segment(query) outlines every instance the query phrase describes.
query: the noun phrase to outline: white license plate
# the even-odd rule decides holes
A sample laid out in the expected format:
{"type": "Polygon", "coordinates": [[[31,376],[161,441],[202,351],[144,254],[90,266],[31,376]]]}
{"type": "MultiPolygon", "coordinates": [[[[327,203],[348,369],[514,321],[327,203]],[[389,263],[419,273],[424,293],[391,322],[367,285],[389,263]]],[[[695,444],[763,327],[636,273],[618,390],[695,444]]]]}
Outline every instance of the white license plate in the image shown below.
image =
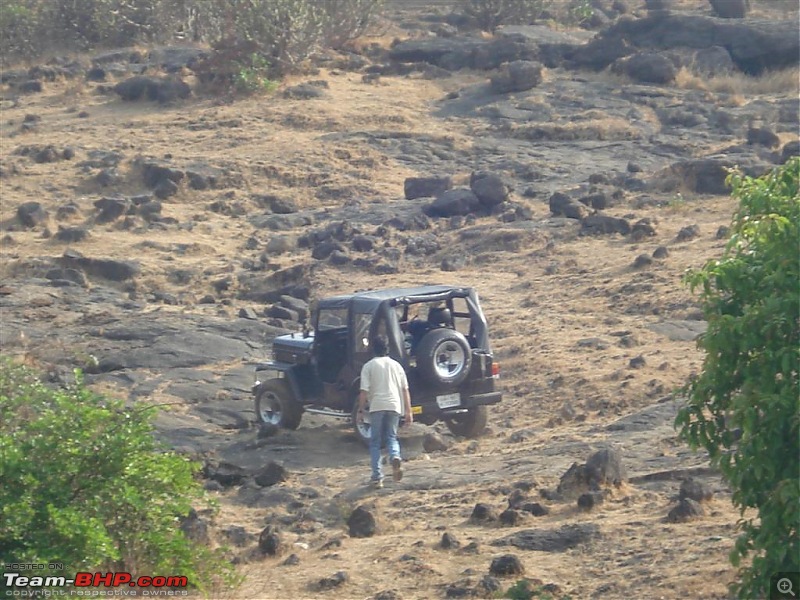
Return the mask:
{"type": "Polygon", "coordinates": [[[461,404],[460,393],[455,393],[453,394],[442,395],[436,397],[437,405],[442,409],[460,406],[461,404]]]}

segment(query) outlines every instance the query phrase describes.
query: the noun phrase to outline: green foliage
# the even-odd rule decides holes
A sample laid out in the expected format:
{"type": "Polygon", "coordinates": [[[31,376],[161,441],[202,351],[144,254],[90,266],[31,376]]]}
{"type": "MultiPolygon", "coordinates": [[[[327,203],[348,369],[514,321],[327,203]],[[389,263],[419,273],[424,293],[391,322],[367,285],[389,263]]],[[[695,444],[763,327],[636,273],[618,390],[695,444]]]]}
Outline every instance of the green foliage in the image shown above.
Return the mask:
{"type": "Polygon", "coordinates": [[[741,566],[735,591],[743,598],[768,597],[770,577],[778,572],[800,571],[800,414],[798,410],[800,362],[800,158],[795,158],[758,180],[733,173],[728,180],[740,204],[731,228],[732,235],[721,259],[708,262],[703,268],[686,275],[692,290],[699,289],[709,331],[698,341],[705,354],[702,373],[687,385],[688,401],[675,420],[681,436],[694,447],[704,447],[733,490],[733,501],[743,515],[740,521],[741,533],[730,556],[734,566],[741,566]],[[758,519],[744,517],[747,508],[758,510],[758,519]],[[742,566],[742,558],[753,556],[750,566],[742,566]]]}
{"type": "Polygon", "coordinates": [[[122,402],[93,394],[79,381],[65,389],[49,389],[29,370],[6,361],[0,364],[0,489],[0,561],[4,563],[63,563],[68,572],[99,570],[129,571],[141,575],[186,575],[191,585],[203,588],[232,579],[232,567],[207,548],[188,541],[181,530],[179,520],[190,512],[193,503],[203,502],[203,491],[194,476],[199,466],[159,446],[154,439],[151,422],[153,408],[127,409],[122,402]]]}
{"type": "MultiPolygon", "coordinates": [[[[538,581],[534,582],[524,578],[517,581],[507,590],[498,596],[500,598],[507,598],[513,600],[555,600],[556,597],[552,591],[538,581]]],[[[564,600],[569,600],[568,597],[560,597],[564,600]]]]}
{"type": "Polygon", "coordinates": [[[252,93],[262,91],[271,91],[276,87],[276,83],[270,79],[268,75],[270,68],[269,63],[262,57],[256,53],[253,53],[243,61],[238,63],[238,68],[234,75],[234,86],[237,91],[244,93],[252,93]]]}
{"type": "Polygon", "coordinates": [[[594,9],[590,0],[571,0],[568,5],[567,10],[567,20],[569,24],[574,24],[579,26],[589,21],[594,13],[594,9]]]}

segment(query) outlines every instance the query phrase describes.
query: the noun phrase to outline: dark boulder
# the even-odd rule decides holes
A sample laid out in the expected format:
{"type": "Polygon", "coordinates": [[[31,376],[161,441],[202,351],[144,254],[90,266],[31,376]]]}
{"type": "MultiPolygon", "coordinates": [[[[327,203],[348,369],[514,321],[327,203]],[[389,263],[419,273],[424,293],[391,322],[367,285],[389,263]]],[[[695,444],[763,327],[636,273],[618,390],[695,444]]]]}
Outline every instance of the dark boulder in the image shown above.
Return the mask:
{"type": "Polygon", "coordinates": [[[339,571],[329,577],[324,577],[317,582],[317,589],[321,591],[324,590],[328,590],[336,588],[342,585],[348,581],[349,577],[345,571],[339,571]]]}
{"type": "Polygon", "coordinates": [[[582,494],[577,500],[577,505],[580,509],[588,512],[592,510],[603,503],[604,499],[603,494],[598,491],[593,491],[582,494]]]}
{"type": "Polygon", "coordinates": [[[140,268],[138,264],[126,261],[120,261],[109,259],[97,259],[85,257],[72,249],[65,252],[60,261],[63,266],[80,269],[89,275],[107,279],[111,281],[126,281],[138,275],[140,268]]]}
{"type": "Polygon", "coordinates": [[[259,534],[258,545],[259,550],[264,554],[271,556],[275,556],[281,553],[283,545],[279,530],[270,524],[259,534]]]}
{"type": "Polygon", "coordinates": [[[794,140],[789,142],[784,145],[781,151],[781,163],[784,164],[793,157],[800,156],[800,141],[794,140]]]}
{"type": "Polygon", "coordinates": [[[629,76],[633,80],[643,83],[664,84],[672,83],[675,79],[677,71],[673,63],[667,57],[654,53],[640,53],[629,57],[618,59],[612,66],[612,71],[629,76]]]}
{"type": "Polygon", "coordinates": [[[529,39],[521,35],[508,35],[497,38],[475,48],[472,57],[472,67],[481,70],[489,70],[497,68],[506,63],[511,63],[517,61],[535,61],[539,59],[539,47],[529,39]]]}
{"type": "Polygon", "coordinates": [[[125,198],[102,198],[94,202],[94,206],[100,211],[96,218],[96,222],[101,224],[111,222],[126,214],[131,209],[131,201],[125,198]]]}
{"type": "Polygon", "coordinates": [[[259,470],[255,475],[254,480],[256,484],[262,487],[267,487],[275,485],[288,479],[288,473],[285,468],[277,463],[270,461],[267,465],[259,470]]]}
{"type": "Polygon", "coordinates": [[[144,99],[166,103],[179,99],[188,98],[191,93],[191,89],[184,81],[173,77],[163,78],[141,75],[137,75],[115,85],[113,89],[124,101],[135,101],[144,99]]]}
{"type": "Polygon", "coordinates": [[[229,487],[241,485],[245,482],[247,475],[246,471],[240,467],[231,463],[223,462],[216,463],[208,462],[204,467],[204,474],[206,478],[216,481],[224,487],[229,487]]]}
{"type": "Polygon", "coordinates": [[[29,228],[35,227],[47,221],[48,217],[48,213],[39,202],[33,201],[29,202],[26,202],[18,206],[17,211],[17,218],[22,225],[29,228]]]}
{"type": "Polygon", "coordinates": [[[491,574],[501,576],[510,576],[523,574],[525,571],[524,567],[518,557],[512,554],[508,554],[497,557],[493,559],[489,569],[491,574]]]}
{"type": "Polygon", "coordinates": [[[407,178],[404,182],[404,192],[406,199],[412,200],[413,199],[427,197],[437,197],[452,188],[452,179],[448,176],[440,177],[413,177],[407,178]]]}
{"type": "Polygon", "coordinates": [[[599,214],[590,215],[584,218],[581,222],[581,233],[591,235],[597,235],[619,233],[626,236],[631,230],[630,223],[625,219],[597,213],[599,214]]]}
{"type": "Polygon", "coordinates": [[[80,271],[76,269],[62,268],[58,268],[56,269],[52,269],[45,274],[45,278],[52,281],[68,281],[84,287],[88,284],[85,275],[80,271]]]}
{"type": "Polygon", "coordinates": [[[563,216],[569,218],[581,220],[589,215],[589,210],[581,203],[560,192],[556,192],[549,198],[549,205],[551,212],[554,216],[563,216]]]}
{"type": "Polygon", "coordinates": [[[195,509],[191,509],[188,515],[180,519],[180,528],[186,538],[193,542],[205,545],[210,542],[209,531],[209,525],[207,521],[199,516],[195,509]]]}
{"type": "Polygon", "coordinates": [[[676,241],[689,241],[696,238],[700,235],[700,227],[696,224],[692,224],[681,228],[676,236],[676,241]]]}
{"type": "Polygon", "coordinates": [[[692,68],[696,73],[710,77],[729,74],[736,70],[736,66],[733,61],[727,49],[721,46],[716,45],[711,47],[698,50],[695,54],[693,59],[692,68]]]}
{"type": "Polygon", "coordinates": [[[544,506],[539,503],[527,502],[522,504],[520,508],[521,510],[530,514],[536,517],[549,515],[550,511],[547,507],[544,506]]]}
{"type": "Polygon", "coordinates": [[[771,148],[775,148],[779,146],[781,142],[780,137],[772,130],[766,127],[750,127],[747,132],[747,143],[750,145],[759,145],[771,148]]]}
{"type": "Polygon", "coordinates": [[[706,484],[690,477],[682,481],[679,492],[679,498],[682,499],[688,498],[697,502],[705,502],[711,500],[714,494],[706,484]]]}
{"type": "Polygon", "coordinates": [[[509,526],[518,526],[523,520],[523,516],[521,512],[512,508],[510,508],[503,511],[499,516],[499,520],[502,525],[509,526]]]}
{"type": "Polygon", "coordinates": [[[456,38],[428,38],[424,39],[409,40],[398,43],[389,51],[389,59],[396,62],[424,62],[452,70],[456,70],[471,66],[474,49],[486,43],[478,39],[456,38]]]}
{"type": "Polygon", "coordinates": [[[72,227],[64,227],[60,226],[54,237],[57,241],[65,243],[76,243],[84,241],[90,236],[88,228],[78,226],[72,227]]]}
{"type": "Polygon", "coordinates": [[[537,529],[523,530],[492,542],[492,546],[506,546],[511,545],[523,550],[547,552],[562,552],[590,542],[600,536],[599,527],[591,522],[583,524],[565,525],[557,529],[537,529]]]}
{"type": "Polygon", "coordinates": [[[515,92],[525,91],[537,86],[542,82],[542,65],[532,61],[514,61],[514,62],[501,66],[497,74],[491,78],[490,82],[491,90],[497,94],[503,94],[515,92]]]}
{"type": "Polygon", "coordinates": [[[614,448],[603,448],[592,455],[587,460],[586,467],[590,481],[605,485],[612,485],[619,486],[627,480],[627,474],[619,451],[614,448]]]}
{"type": "Polygon", "coordinates": [[[490,506],[483,503],[477,503],[475,506],[470,517],[470,522],[475,523],[487,523],[497,521],[497,512],[490,506]]]}
{"type": "Polygon", "coordinates": [[[445,451],[449,449],[450,445],[441,435],[437,433],[430,432],[425,434],[423,441],[423,449],[428,453],[445,451]]]}
{"type": "Polygon", "coordinates": [[[17,91],[22,94],[29,94],[38,93],[42,92],[43,88],[42,82],[38,80],[29,80],[21,83],[16,87],[17,91]]]}
{"type": "Polygon", "coordinates": [[[631,241],[641,241],[646,238],[656,236],[657,232],[655,219],[649,217],[645,217],[636,222],[632,227],[631,234],[631,241]]]}
{"type": "Polygon", "coordinates": [[[583,68],[600,71],[620,59],[635,53],[636,48],[631,46],[624,38],[601,35],[585,45],[576,47],[567,52],[565,57],[569,65],[578,68],[583,68]]]}
{"type": "Polygon", "coordinates": [[[455,188],[445,192],[424,209],[427,215],[431,217],[449,217],[457,215],[466,215],[478,210],[480,206],[480,202],[476,195],[470,190],[465,188],[455,188]]]}
{"type": "Polygon", "coordinates": [[[377,527],[376,523],[376,519],[372,511],[368,508],[364,506],[358,506],[351,514],[347,520],[349,531],[351,537],[360,538],[370,537],[374,536],[377,527]]]}
{"type": "Polygon", "coordinates": [[[509,192],[508,188],[499,176],[491,173],[480,171],[471,173],[470,183],[470,187],[472,191],[478,199],[482,206],[490,209],[506,201],[509,196],[509,192]]]}
{"type": "Polygon", "coordinates": [[[769,70],[777,70],[797,64],[800,47],[800,38],[797,34],[797,24],[791,20],[779,21],[757,20],[729,20],[697,15],[674,14],[635,19],[621,19],[602,33],[600,39],[576,50],[576,54],[596,59],[593,65],[598,71],[618,58],[605,62],[611,56],[601,56],[593,46],[599,43],[610,45],[630,45],[639,50],[661,51],[676,48],[687,48],[700,49],[721,46],[727,49],[733,61],[739,69],[750,75],[757,75],[769,70]]]}
{"type": "Polygon", "coordinates": [[[705,511],[701,505],[696,501],[687,497],[681,499],[678,505],[668,512],[667,521],[671,523],[682,523],[696,520],[705,515],[705,511]]]}
{"type": "Polygon", "coordinates": [[[186,173],[182,170],[178,169],[167,163],[157,160],[151,159],[147,159],[136,163],[141,169],[144,182],[149,188],[155,188],[164,181],[170,181],[178,184],[186,177],[186,173]]]}
{"type": "Polygon", "coordinates": [[[725,19],[742,19],[746,17],[750,9],[750,0],[709,0],[716,15],[725,19]]]}
{"type": "Polygon", "coordinates": [[[440,540],[439,547],[443,549],[447,549],[458,548],[460,545],[460,543],[455,536],[447,532],[445,532],[440,540]]]}

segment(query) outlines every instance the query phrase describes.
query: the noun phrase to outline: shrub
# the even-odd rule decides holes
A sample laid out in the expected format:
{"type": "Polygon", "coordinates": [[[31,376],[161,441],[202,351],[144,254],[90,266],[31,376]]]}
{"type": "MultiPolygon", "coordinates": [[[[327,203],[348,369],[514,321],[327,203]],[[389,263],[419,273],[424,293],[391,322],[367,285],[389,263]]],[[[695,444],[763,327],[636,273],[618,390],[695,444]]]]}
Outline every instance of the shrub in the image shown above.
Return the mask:
{"type": "Polygon", "coordinates": [[[328,0],[320,3],[324,13],[324,20],[325,24],[323,32],[325,46],[338,49],[347,43],[365,34],[374,23],[384,3],[383,0],[328,0]]]}
{"type": "Polygon", "coordinates": [[[270,64],[273,77],[280,77],[293,69],[313,52],[323,46],[337,46],[364,33],[381,5],[383,0],[328,0],[321,2],[310,0],[223,0],[224,20],[228,25],[226,33],[237,39],[258,43],[262,49],[262,57],[270,64]]]}
{"type": "Polygon", "coordinates": [[[692,290],[699,289],[709,331],[698,341],[705,354],[702,372],[687,385],[688,400],[676,420],[681,436],[695,447],[704,447],[733,490],[732,501],[741,510],[741,533],[730,556],[734,566],[740,566],[742,559],[752,554],[751,566],[742,566],[734,590],[743,598],[768,597],[770,577],[779,572],[800,571],[800,464],[800,415],[798,411],[800,360],[800,158],[795,158],[759,180],[732,173],[728,180],[740,205],[733,219],[732,234],[721,259],[710,261],[701,269],[686,275],[692,290]],[[747,508],[757,509],[759,519],[743,518],[747,508]]]}
{"type": "Polygon", "coordinates": [[[36,35],[38,24],[37,2],[30,0],[18,0],[0,3],[0,59],[3,63],[11,57],[33,56],[36,50],[36,35]]]}
{"type": "Polygon", "coordinates": [[[199,466],[161,447],[154,441],[151,420],[154,408],[128,409],[119,401],[92,394],[79,381],[64,389],[49,389],[27,369],[4,360],[0,365],[0,468],[0,561],[4,563],[61,563],[72,572],[93,570],[124,571],[149,575],[186,575],[191,585],[203,588],[222,580],[232,581],[232,567],[205,547],[189,542],[180,529],[180,519],[189,513],[194,502],[203,502],[203,491],[194,476],[199,466]]]}
{"type": "Polygon", "coordinates": [[[462,0],[464,13],[473,19],[482,30],[493,32],[502,24],[527,24],[536,20],[546,8],[547,0],[462,0]]]}
{"type": "Polygon", "coordinates": [[[83,50],[92,48],[129,46],[137,43],[162,42],[177,38],[208,42],[220,51],[207,66],[219,66],[234,87],[251,91],[262,87],[270,79],[278,78],[292,70],[320,47],[339,47],[364,34],[374,20],[383,4],[383,0],[215,0],[199,4],[193,0],[4,0],[0,5],[0,49],[3,59],[32,58],[50,50],[83,50]],[[255,51],[242,52],[246,44],[255,45],[255,51]]]}

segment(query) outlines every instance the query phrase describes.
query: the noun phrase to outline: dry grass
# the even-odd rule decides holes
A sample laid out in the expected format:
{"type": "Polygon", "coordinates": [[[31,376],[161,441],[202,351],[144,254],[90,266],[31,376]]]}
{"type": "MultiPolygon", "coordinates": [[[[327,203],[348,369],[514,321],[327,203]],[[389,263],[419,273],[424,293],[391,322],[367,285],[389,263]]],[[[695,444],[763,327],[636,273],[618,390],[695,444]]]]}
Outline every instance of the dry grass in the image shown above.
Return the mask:
{"type": "Polygon", "coordinates": [[[755,78],[742,73],[704,77],[696,74],[684,67],[679,70],[676,79],[676,86],[681,89],[687,89],[729,94],[740,98],[744,103],[744,96],[750,96],[792,93],[797,94],[800,87],[800,69],[796,67],[778,71],[769,72],[755,78]]]}
{"type": "Polygon", "coordinates": [[[509,128],[508,135],[512,138],[535,141],[545,140],[554,141],[595,140],[628,140],[637,139],[642,135],[639,131],[624,119],[617,117],[607,116],[578,122],[537,124],[533,126],[513,127],[509,128]]]}

